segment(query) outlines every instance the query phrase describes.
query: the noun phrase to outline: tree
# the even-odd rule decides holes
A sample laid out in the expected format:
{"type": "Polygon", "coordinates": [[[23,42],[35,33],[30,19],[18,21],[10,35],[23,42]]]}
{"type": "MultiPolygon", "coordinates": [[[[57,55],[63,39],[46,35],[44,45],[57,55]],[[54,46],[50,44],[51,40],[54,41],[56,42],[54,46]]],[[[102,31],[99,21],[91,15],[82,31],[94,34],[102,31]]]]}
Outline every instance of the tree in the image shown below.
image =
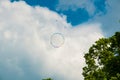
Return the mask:
{"type": "Polygon", "coordinates": [[[120,80],[120,32],[116,32],[115,35],[111,36],[113,37],[107,38],[102,38],[95,42],[95,44],[94,44],[90,47],[89,52],[85,54],[84,58],[85,58],[86,65],[83,69],[83,72],[84,80],[120,80]]]}

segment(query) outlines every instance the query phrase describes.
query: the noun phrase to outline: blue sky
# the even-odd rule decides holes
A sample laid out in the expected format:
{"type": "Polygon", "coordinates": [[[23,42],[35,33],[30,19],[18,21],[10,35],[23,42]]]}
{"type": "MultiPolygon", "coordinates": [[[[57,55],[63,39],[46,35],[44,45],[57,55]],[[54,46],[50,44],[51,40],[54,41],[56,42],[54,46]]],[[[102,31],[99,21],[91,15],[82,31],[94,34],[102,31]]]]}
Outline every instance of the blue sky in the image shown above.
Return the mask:
{"type": "Polygon", "coordinates": [[[93,43],[100,38],[112,36],[116,31],[120,31],[120,14],[119,16],[120,10],[120,0],[19,0],[0,0],[0,79],[5,80],[40,80],[43,78],[51,77],[55,80],[83,80],[82,71],[83,66],[85,66],[84,55],[84,53],[88,52],[88,50],[93,43]]]}
{"type": "MultiPolygon", "coordinates": [[[[25,1],[28,5],[33,6],[37,6],[46,7],[51,10],[56,12],[61,15],[66,15],[67,19],[67,22],[72,24],[74,28],[77,25],[85,23],[90,21],[90,23],[95,21],[99,23],[102,23],[103,26],[101,27],[103,31],[105,36],[107,37],[113,35],[114,33],[114,32],[118,31],[119,28],[120,30],[118,23],[116,23],[117,21],[116,19],[116,22],[112,22],[118,24],[116,25],[108,25],[106,24],[111,23],[109,20],[107,20],[106,23],[102,22],[102,21],[107,19],[104,19],[100,21],[96,19],[96,17],[100,19],[100,18],[105,16],[109,14],[110,14],[110,12],[114,10],[115,12],[116,8],[115,10],[110,7],[113,5],[108,3],[111,1],[107,0],[88,0],[90,1],[86,0],[74,0],[76,1],[70,0],[69,2],[66,0],[44,0],[46,1],[40,0],[22,0],[25,1]],[[117,28],[112,28],[108,26],[111,26],[116,27],[117,28]]],[[[11,0],[12,2],[16,1],[20,1],[18,0],[11,0]]],[[[119,4],[119,0],[115,0],[114,2],[118,1],[119,4]]],[[[116,10],[115,14],[117,12],[116,10]]],[[[110,15],[115,15],[113,14],[112,14],[110,15]]],[[[119,19],[119,16],[118,17],[119,19]]],[[[111,18],[112,20],[112,17],[111,18]]]]}
{"type": "MultiPolygon", "coordinates": [[[[38,6],[39,5],[40,6],[49,8],[49,9],[54,11],[60,14],[63,14],[67,16],[67,21],[73,25],[77,25],[82,23],[87,22],[87,21],[95,16],[100,13],[101,15],[100,16],[104,15],[107,11],[106,10],[106,6],[108,5],[105,4],[106,0],[91,0],[91,4],[92,2],[94,6],[95,6],[96,10],[92,12],[94,13],[91,15],[88,14],[90,13],[86,10],[85,6],[83,7],[77,7],[76,10],[74,10],[70,6],[66,6],[71,8],[64,10],[63,9],[57,10],[57,6],[58,6],[60,1],[58,0],[44,0],[46,1],[40,0],[24,0],[26,3],[32,6],[38,6]]],[[[64,8],[64,5],[66,8],[65,4],[63,5],[59,6],[64,8]]],[[[20,1],[18,0],[11,0],[12,2],[15,1],[20,1]]],[[[80,6],[85,5],[85,3],[84,3],[80,6]]],[[[90,4],[86,5],[86,6],[90,6],[88,5],[90,4]]],[[[74,7],[75,5],[76,4],[73,5],[74,7]]],[[[87,4],[87,1],[86,2],[87,4]]]]}

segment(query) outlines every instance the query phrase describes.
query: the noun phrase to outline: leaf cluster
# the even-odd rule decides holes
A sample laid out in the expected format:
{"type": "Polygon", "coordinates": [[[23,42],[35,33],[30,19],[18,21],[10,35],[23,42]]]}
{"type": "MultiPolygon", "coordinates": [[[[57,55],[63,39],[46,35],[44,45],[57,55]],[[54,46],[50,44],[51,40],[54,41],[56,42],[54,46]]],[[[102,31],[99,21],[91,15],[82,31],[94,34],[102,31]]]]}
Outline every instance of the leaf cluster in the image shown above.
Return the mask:
{"type": "Polygon", "coordinates": [[[107,38],[102,38],[95,42],[95,44],[93,44],[90,48],[88,53],[86,53],[84,57],[86,62],[86,66],[83,69],[83,75],[85,80],[120,80],[120,32],[116,32],[115,35],[111,36],[113,37],[107,38]]]}

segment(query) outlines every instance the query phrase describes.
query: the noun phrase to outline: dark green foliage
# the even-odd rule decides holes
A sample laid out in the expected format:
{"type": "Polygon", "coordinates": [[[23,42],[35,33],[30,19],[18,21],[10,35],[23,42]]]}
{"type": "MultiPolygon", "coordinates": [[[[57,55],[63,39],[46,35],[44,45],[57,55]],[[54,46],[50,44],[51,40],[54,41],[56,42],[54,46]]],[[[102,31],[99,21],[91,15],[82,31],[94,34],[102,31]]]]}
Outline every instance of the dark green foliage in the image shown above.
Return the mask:
{"type": "Polygon", "coordinates": [[[87,65],[83,68],[83,75],[85,80],[120,80],[120,32],[116,32],[115,35],[109,38],[104,38],[100,39],[93,44],[91,48],[90,46],[89,52],[85,54],[85,57],[84,55],[86,62],[87,65]]]}

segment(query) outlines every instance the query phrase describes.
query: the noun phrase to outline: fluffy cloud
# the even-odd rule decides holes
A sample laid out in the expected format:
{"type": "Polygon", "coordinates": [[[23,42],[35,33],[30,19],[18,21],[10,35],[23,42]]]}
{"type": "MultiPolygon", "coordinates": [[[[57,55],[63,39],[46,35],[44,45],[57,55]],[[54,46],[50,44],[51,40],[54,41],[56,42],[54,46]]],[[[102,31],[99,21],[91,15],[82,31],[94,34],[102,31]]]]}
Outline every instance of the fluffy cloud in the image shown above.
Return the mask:
{"type": "Polygon", "coordinates": [[[56,10],[61,11],[66,11],[70,10],[75,11],[79,9],[84,9],[88,12],[89,16],[93,17],[97,14],[101,14],[105,13],[106,9],[106,0],[97,0],[99,1],[93,0],[68,0],[70,1],[66,0],[59,0],[59,4],[57,6],[56,10]]]}
{"type": "Polygon", "coordinates": [[[107,9],[107,13],[106,14],[101,16],[96,16],[93,20],[92,18],[91,22],[98,22],[102,23],[102,29],[104,33],[104,35],[109,36],[113,35],[116,31],[120,31],[120,22],[119,24],[120,17],[119,12],[120,14],[120,8],[119,10],[120,5],[118,4],[120,4],[120,0],[113,0],[115,1],[111,0],[107,0],[107,2],[106,2],[108,6],[106,7],[107,9]]]}
{"type": "Polygon", "coordinates": [[[32,7],[28,5],[24,2],[23,1],[11,3],[10,1],[4,0],[6,1],[1,1],[0,6],[0,78],[3,80],[39,80],[43,78],[50,77],[54,78],[56,80],[81,80],[83,79],[82,72],[82,67],[85,65],[83,55],[84,57],[84,52],[86,52],[93,42],[97,40],[101,37],[103,37],[102,32],[100,28],[101,25],[97,23],[95,24],[90,24],[88,23],[80,25],[74,28],[70,24],[66,22],[66,18],[65,16],[61,16],[58,14],[46,8],[35,6],[37,7],[32,7]],[[64,36],[65,40],[64,44],[60,47],[58,48],[54,48],[50,43],[50,37],[55,33],[60,33],[64,36]]]}
{"type": "Polygon", "coordinates": [[[58,10],[62,11],[66,11],[70,9],[74,11],[80,8],[84,8],[88,11],[90,15],[94,15],[92,14],[95,12],[95,8],[94,3],[89,0],[69,0],[69,2],[66,0],[59,0],[59,4],[57,6],[56,10],[60,11],[58,10]]]}

